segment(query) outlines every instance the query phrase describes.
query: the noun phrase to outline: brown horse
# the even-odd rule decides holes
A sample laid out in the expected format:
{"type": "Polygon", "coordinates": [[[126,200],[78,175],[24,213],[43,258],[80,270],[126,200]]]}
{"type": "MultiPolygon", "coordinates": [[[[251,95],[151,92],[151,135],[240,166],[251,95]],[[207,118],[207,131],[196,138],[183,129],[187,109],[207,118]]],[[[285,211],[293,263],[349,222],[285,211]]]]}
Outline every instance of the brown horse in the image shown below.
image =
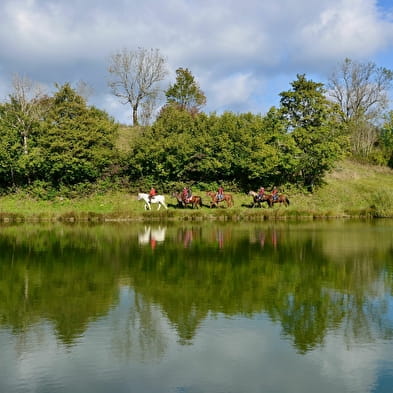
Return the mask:
{"type": "Polygon", "coordinates": [[[219,203],[224,201],[227,203],[227,207],[232,207],[234,204],[233,198],[231,194],[223,194],[223,198],[222,199],[218,199],[217,194],[216,192],[210,191],[205,194],[211,198],[210,207],[218,207],[218,205],[219,203]]]}
{"type": "Polygon", "coordinates": [[[281,205],[282,204],[286,207],[290,206],[290,202],[287,196],[283,194],[277,195],[279,196],[275,199],[274,200],[273,195],[270,194],[266,196],[269,198],[269,202],[268,202],[270,207],[273,207],[273,204],[278,203],[281,205]]]}
{"type": "Polygon", "coordinates": [[[251,206],[252,208],[257,207],[262,207],[262,203],[266,202],[270,208],[271,206],[272,208],[271,197],[270,199],[270,194],[265,194],[261,197],[259,194],[254,191],[249,191],[248,195],[252,196],[253,197],[253,201],[251,206]]]}
{"type": "Polygon", "coordinates": [[[174,192],[172,195],[173,197],[177,199],[178,203],[179,206],[185,208],[189,204],[193,205],[192,206],[192,208],[197,208],[202,207],[202,198],[199,196],[194,196],[194,194],[191,198],[185,199],[182,193],[174,192]]]}

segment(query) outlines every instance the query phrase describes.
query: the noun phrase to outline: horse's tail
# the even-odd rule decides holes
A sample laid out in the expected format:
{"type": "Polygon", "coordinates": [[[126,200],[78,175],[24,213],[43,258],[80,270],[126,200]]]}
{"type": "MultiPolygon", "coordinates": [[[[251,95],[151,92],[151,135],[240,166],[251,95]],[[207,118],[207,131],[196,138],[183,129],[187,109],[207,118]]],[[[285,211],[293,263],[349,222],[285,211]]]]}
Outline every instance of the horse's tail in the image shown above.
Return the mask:
{"type": "Polygon", "coordinates": [[[285,199],[286,197],[286,202],[289,207],[290,203],[290,202],[288,198],[286,196],[285,199]]]}

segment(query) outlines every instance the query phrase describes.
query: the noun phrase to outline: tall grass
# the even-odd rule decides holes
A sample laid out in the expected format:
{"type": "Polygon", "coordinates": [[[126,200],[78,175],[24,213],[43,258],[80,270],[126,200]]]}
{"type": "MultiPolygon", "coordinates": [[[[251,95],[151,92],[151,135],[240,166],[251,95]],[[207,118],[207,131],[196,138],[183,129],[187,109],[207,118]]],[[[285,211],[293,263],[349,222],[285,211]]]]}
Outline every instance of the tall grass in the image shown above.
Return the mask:
{"type": "MultiPolygon", "coordinates": [[[[393,217],[393,171],[386,168],[363,165],[349,161],[344,161],[331,173],[326,177],[324,186],[316,190],[312,194],[292,191],[289,197],[291,204],[288,208],[276,205],[272,208],[251,208],[251,197],[244,193],[233,193],[236,207],[228,208],[224,205],[211,209],[205,204],[202,209],[176,209],[176,200],[167,194],[165,199],[170,209],[157,211],[156,206],[152,206],[152,211],[144,211],[143,202],[137,200],[136,194],[125,191],[109,191],[96,193],[87,197],[81,197],[57,196],[49,200],[34,198],[22,192],[0,197],[0,221],[21,221],[25,220],[44,221],[83,221],[98,222],[112,220],[139,220],[164,221],[172,220],[182,221],[189,220],[250,221],[308,219],[339,217],[393,217]]],[[[194,190],[194,194],[205,195],[205,191],[194,190]]]]}

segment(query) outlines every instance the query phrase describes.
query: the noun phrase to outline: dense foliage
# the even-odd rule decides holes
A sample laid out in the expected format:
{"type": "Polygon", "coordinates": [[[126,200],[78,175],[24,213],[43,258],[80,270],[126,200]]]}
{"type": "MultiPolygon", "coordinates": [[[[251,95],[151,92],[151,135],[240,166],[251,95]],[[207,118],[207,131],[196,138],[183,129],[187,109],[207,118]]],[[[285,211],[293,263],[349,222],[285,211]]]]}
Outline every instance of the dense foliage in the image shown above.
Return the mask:
{"type": "MultiPolygon", "coordinates": [[[[118,137],[119,127],[107,113],[89,105],[69,84],[58,86],[53,96],[37,95],[32,98],[19,94],[11,94],[8,100],[0,105],[0,189],[7,191],[13,188],[38,185],[42,188],[56,190],[95,183],[108,178],[113,185],[118,180],[134,189],[154,186],[167,192],[184,185],[190,185],[204,189],[222,184],[228,189],[243,191],[263,186],[268,188],[274,186],[303,188],[313,191],[314,187],[322,184],[325,174],[334,167],[336,162],[352,150],[355,135],[360,135],[359,121],[355,132],[351,131],[350,123],[342,120],[340,105],[329,100],[323,84],[310,80],[299,74],[288,90],[280,93],[280,106],[271,108],[265,115],[248,113],[203,113],[198,110],[205,102],[205,97],[190,71],[179,67],[176,82],[167,89],[167,103],[152,124],[144,127],[132,127],[127,137],[118,137]]],[[[391,112],[382,127],[373,125],[372,143],[365,143],[366,136],[362,134],[361,145],[367,147],[367,158],[375,163],[393,166],[392,117],[391,112]]],[[[365,122],[364,132],[370,132],[370,124],[365,122]]]]}
{"type": "Polygon", "coordinates": [[[29,149],[26,148],[25,138],[22,138],[18,128],[8,126],[15,118],[15,102],[6,103],[0,107],[0,150],[1,154],[0,163],[0,183],[1,187],[20,186],[34,183],[35,181],[44,182],[49,186],[72,185],[85,182],[93,182],[102,177],[109,168],[117,162],[117,154],[114,148],[115,139],[118,126],[105,112],[93,107],[87,106],[86,101],[72,89],[68,83],[59,87],[54,96],[46,99],[40,119],[31,124],[29,132],[29,149]]]}
{"type": "Polygon", "coordinates": [[[129,171],[131,178],[149,178],[164,184],[182,182],[190,184],[219,182],[229,184],[244,189],[261,185],[270,186],[277,184],[294,183],[299,186],[311,188],[316,184],[320,183],[324,175],[344,153],[346,139],[343,135],[334,111],[335,107],[325,98],[321,84],[306,80],[305,76],[298,76],[298,80],[293,83],[291,91],[281,93],[281,107],[271,109],[266,116],[251,114],[236,114],[228,112],[221,114],[202,114],[194,115],[188,111],[178,107],[170,106],[165,107],[152,127],[145,130],[135,142],[129,156],[129,171]]]}

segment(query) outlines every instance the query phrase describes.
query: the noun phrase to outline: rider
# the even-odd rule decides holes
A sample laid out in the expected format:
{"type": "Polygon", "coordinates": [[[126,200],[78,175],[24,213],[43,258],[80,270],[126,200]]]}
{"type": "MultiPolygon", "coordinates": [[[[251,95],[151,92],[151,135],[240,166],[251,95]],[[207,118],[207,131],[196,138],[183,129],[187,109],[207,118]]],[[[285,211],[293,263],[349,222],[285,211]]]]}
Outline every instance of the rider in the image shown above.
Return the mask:
{"type": "Polygon", "coordinates": [[[264,187],[260,187],[260,189],[258,191],[257,197],[260,202],[263,198],[265,191],[264,187]]]}
{"type": "Polygon", "coordinates": [[[218,201],[221,201],[223,199],[224,195],[224,191],[222,186],[220,185],[217,191],[216,197],[218,201]]]}
{"type": "Polygon", "coordinates": [[[272,192],[273,200],[277,200],[278,198],[278,190],[276,186],[274,186],[272,192]]]}
{"type": "Polygon", "coordinates": [[[184,202],[187,202],[188,200],[189,191],[187,187],[184,187],[182,193],[182,198],[184,202]]]}
{"type": "Polygon", "coordinates": [[[153,186],[150,190],[149,195],[149,202],[151,202],[152,198],[157,195],[157,193],[154,187],[153,186]]]}

